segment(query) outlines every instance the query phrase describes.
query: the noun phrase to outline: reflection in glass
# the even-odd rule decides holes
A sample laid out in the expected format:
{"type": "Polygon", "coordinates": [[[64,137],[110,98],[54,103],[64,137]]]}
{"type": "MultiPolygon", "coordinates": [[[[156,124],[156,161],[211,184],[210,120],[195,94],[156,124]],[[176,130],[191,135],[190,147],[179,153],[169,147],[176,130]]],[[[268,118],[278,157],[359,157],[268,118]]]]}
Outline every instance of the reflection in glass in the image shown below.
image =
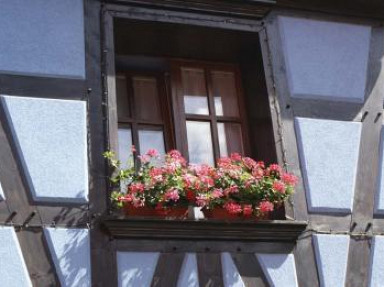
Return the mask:
{"type": "Polygon", "coordinates": [[[185,113],[188,114],[194,114],[207,115],[209,114],[207,97],[195,96],[191,96],[185,95],[184,98],[185,113]]]}
{"type": "Polygon", "coordinates": [[[184,100],[185,113],[190,114],[194,114],[207,115],[209,114],[207,94],[205,76],[204,70],[200,69],[188,68],[182,68],[182,81],[184,100]]]}
{"type": "Polygon", "coordinates": [[[159,130],[139,130],[139,134],[140,152],[141,154],[145,154],[149,149],[155,149],[161,154],[165,154],[165,150],[164,139],[163,131],[159,130]]]}
{"type": "Polygon", "coordinates": [[[119,128],[118,131],[118,152],[119,160],[121,161],[123,169],[124,168],[126,168],[132,164],[132,158],[131,160],[132,150],[131,152],[132,144],[132,136],[131,129],[127,128],[119,128]]]}
{"type": "Polygon", "coordinates": [[[212,144],[211,127],[209,122],[186,121],[186,123],[188,144],[189,162],[193,164],[199,164],[206,163],[204,164],[214,165],[213,147],[212,144]]]}
{"type": "Polygon", "coordinates": [[[231,153],[236,153],[244,154],[242,136],[241,125],[236,123],[218,123],[217,126],[218,130],[219,144],[220,152],[220,156],[227,156],[231,153]]]}
{"type": "Polygon", "coordinates": [[[121,118],[126,118],[130,117],[130,113],[128,97],[127,90],[127,80],[125,75],[117,75],[116,78],[116,85],[117,103],[118,117],[121,118]]]}
{"type": "Polygon", "coordinates": [[[214,71],[211,73],[212,81],[213,94],[215,105],[215,109],[216,115],[221,116],[239,117],[239,112],[237,96],[236,84],[235,77],[234,73],[230,72],[220,71],[214,71]]]}
{"type": "Polygon", "coordinates": [[[158,92],[158,86],[157,79],[153,77],[140,77],[136,76],[132,78],[133,84],[133,89],[136,114],[138,118],[144,120],[148,120],[161,121],[162,117],[159,99],[158,92]]]}
{"type": "Polygon", "coordinates": [[[227,157],[228,155],[227,142],[227,138],[226,136],[224,123],[218,123],[217,125],[218,131],[219,145],[220,153],[220,157],[227,157]]]}

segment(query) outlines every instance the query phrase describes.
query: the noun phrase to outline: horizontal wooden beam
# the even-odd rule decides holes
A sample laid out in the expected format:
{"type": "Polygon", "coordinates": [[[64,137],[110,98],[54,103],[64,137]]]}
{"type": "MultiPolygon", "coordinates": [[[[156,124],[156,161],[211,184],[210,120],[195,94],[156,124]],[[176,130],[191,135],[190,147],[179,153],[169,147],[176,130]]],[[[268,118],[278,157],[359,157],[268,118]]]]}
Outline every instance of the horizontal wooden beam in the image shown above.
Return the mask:
{"type": "Polygon", "coordinates": [[[106,3],[135,6],[158,8],[163,8],[187,12],[196,12],[223,15],[234,15],[251,18],[262,18],[270,11],[272,6],[276,4],[276,0],[203,0],[104,0],[106,3]]]}
{"type": "Polygon", "coordinates": [[[102,228],[106,233],[115,238],[130,238],[153,239],[201,240],[219,240],[242,241],[269,242],[295,242],[300,234],[307,228],[307,222],[299,221],[280,220],[262,221],[232,221],[206,220],[170,220],[142,218],[138,219],[128,218],[107,218],[102,221],[102,228]]]}

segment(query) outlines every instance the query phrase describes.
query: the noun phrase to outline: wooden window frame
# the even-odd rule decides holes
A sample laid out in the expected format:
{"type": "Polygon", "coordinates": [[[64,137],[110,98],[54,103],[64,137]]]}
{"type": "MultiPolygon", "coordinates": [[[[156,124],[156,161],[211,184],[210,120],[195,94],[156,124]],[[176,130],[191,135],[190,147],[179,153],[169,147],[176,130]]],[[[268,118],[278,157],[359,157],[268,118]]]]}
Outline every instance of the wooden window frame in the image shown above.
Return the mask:
{"type": "Polygon", "coordinates": [[[122,117],[118,115],[118,128],[123,127],[131,128],[132,142],[139,154],[146,151],[140,151],[139,136],[139,130],[151,130],[150,127],[153,127],[152,131],[157,128],[162,129],[164,136],[164,146],[166,151],[175,148],[173,132],[172,126],[173,126],[172,116],[171,116],[169,99],[167,91],[167,87],[165,76],[159,73],[126,71],[126,72],[117,73],[126,77],[128,103],[130,117],[122,117]],[[162,118],[162,121],[150,120],[145,120],[139,119],[137,108],[135,107],[135,103],[132,79],[137,76],[140,77],[151,77],[156,79],[159,102],[159,106],[162,118]]]}
{"type": "Polygon", "coordinates": [[[218,122],[227,123],[240,123],[243,146],[243,151],[245,155],[250,155],[250,148],[249,131],[245,106],[245,101],[242,88],[240,70],[237,65],[228,63],[222,63],[192,60],[171,60],[171,74],[172,96],[175,134],[181,135],[176,138],[176,145],[188,160],[188,147],[186,125],[187,120],[206,122],[210,123],[214,156],[215,163],[220,156],[219,139],[217,124],[218,122]],[[204,71],[207,95],[209,114],[205,115],[189,114],[185,113],[183,98],[183,89],[180,69],[184,66],[190,68],[200,69],[204,71]],[[236,94],[239,112],[239,117],[221,116],[216,115],[214,100],[213,96],[211,71],[216,71],[230,72],[235,74],[236,90],[236,94]]]}

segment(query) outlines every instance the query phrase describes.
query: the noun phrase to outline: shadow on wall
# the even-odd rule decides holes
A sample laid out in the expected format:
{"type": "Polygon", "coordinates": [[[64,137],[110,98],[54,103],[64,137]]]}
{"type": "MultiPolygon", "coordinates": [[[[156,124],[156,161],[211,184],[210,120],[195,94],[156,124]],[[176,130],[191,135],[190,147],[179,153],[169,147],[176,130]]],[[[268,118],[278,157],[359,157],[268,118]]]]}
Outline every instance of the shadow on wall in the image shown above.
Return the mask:
{"type": "Polygon", "coordinates": [[[88,229],[71,229],[47,228],[45,231],[47,241],[58,276],[62,285],[62,286],[79,287],[87,287],[91,285],[90,274],[90,246],[88,234],[88,229]]]}

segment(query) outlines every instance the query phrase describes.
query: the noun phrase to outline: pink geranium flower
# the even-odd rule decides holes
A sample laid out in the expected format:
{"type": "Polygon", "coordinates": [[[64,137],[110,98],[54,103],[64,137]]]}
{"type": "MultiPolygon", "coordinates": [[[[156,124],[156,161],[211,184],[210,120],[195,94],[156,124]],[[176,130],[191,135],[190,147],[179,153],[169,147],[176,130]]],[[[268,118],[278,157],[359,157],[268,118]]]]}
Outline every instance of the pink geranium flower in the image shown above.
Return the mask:
{"type": "Polygon", "coordinates": [[[285,193],[285,190],[286,188],[284,183],[280,181],[275,181],[273,184],[272,188],[276,191],[283,194],[285,193]]]}
{"type": "Polygon", "coordinates": [[[243,213],[245,216],[249,216],[252,215],[253,209],[252,210],[252,205],[248,204],[250,205],[244,205],[243,208],[243,213]]]}
{"type": "Polygon", "coordinates": [[[159,152],[155,149],[150,149],[146,152],[146,156],[147,155],[150,157],[157,157],[159,156],[159,152]]]}
{"type": "Polygon", "coordinates": [[[259,205],[259,210],[264,213],[267,212],[273,211],[274,210],[274,206],[273,203],[272,203],[268,201],[262,201],[259,205]]]}
{"type": "Polygon", "coordinates": [[[287,173],[284,173],[281,177],[281,178],[284,183],[288,185],[295,186],[297,184],[298,180],[298,179],[295,175],[287,173]]]}
{"type": "Polygon", "coordinates": [[[166,198],[164,199],[168,201],[170,200],[175,201],[175,202],[179,200],[180,196],[179,197],[179,193],[177,189],[171,189],[167,191],[164,196],[166,198]]]}
{"type": "Polygon", "coordinates": [[[238,214],[242,212],[242,208],[241,205],[234,202],[227,202],[224,206],[224,208],[229,212],[227,213],[234,214],[238,214]]]}

